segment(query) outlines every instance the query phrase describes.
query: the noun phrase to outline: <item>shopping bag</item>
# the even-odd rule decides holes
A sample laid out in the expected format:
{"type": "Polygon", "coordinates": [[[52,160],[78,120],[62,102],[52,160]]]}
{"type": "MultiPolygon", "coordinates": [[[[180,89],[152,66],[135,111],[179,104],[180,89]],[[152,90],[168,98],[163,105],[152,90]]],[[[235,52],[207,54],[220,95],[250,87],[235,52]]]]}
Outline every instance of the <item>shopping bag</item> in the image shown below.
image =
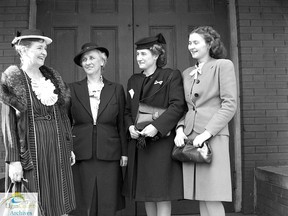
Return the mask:
{"type": "Polygon", "coordinates": [[[41,216],[41,212],[40,209],[41,209],[38,202],[38,194],[36,193],[30,193],[25,186],[23,186],[24,190],[23,192],[16,191],[12,192],[12,189],[15,184],[11,183],[6,193],[2,194],[0,194],[0,214],[1,216],[22,215],[37,216],[41,216]]]}

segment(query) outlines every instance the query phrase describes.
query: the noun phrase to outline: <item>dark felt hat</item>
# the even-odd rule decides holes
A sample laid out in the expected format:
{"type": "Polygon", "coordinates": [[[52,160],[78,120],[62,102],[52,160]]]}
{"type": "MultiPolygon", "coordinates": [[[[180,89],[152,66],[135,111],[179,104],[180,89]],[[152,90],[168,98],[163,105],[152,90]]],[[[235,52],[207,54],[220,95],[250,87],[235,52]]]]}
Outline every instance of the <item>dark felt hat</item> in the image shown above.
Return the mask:
{"type": "Polygon", "coordinates": [[[81,58],[83,54],[87,52],[95,49],[101,51],[99,52],[105,53],[108,59],[109,55],[109,51],[105,48],[104,47],[100,47],[95,43],[89,42],[91,43],[84,43],[86,44],[82,45],[81,50],[74,58],[74,62],[79,66],[82,67],[81,62],[81,58]]]}
{"type": "Polygon", "coordinates": [[[20,31],[22,32],[17,31],[16,36],[12,41],[12,46],[13,46],[20,41],[24,39],[30,39],[32,38],[41,39],[45,41],[47,45],[51,43],[52,43],[52,39],[44,35],[42,31],[37,29],[26,29],[24,30],[20,31]]]}
{"type": "Polygon", "coordinates": [[[135,43],[136,47],[137,50],[142,49],[148,49],[154,45],[155,44],[166,44],[166,43],[165,39],[161,33],[160,33],[157,35],[152,37],[148,37],[141,39],[135,43]]]}

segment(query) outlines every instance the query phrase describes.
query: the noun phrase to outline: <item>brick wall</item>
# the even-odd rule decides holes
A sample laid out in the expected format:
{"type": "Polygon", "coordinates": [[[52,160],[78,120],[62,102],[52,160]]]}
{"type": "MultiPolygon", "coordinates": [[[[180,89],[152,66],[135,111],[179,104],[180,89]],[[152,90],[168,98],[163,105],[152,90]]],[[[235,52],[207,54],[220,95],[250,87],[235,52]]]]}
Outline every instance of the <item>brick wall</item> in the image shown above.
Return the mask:
{"type": "Polygon", "coordinates": [[[288,208],[288,190],[280,187],[276,185],[271,184],[268,182],[261,181],[257,181],[257,193],[257,207],[256,211],[258,216],[287,216],[288,208]]]}
{"type": "Polygon", "coordinates": [[[266,167],[256,168],[255,173],[256,184],[257,204],[257,216],[287,216],[288,208],[288,166],[282,166],[274,167],[268,166],[266,167]]]}
{"type": "MultiPolygon", "coordinates": [[[[29,12],[29,0],[0,0],[0,70],[1,74],[9,65],[19,62],[18,58],[15,54],[15,50],[11,47],[10,43],[14,37],[15,31],[24,29],[28,28],[29,12]]],[[[4,159],[5,155],[3,141],[2,137],[2,133],[0,131],[0,178],[4,171],[4,159]]]]}
{"type": "Polygon", "coordinates": [[[287,86],[288,76],[288,1],[284,0],[238,0],[237,3],[239,37],[240,65],[241,112],[242,128],[242,139],[243,191],[243,198],[242,209],[245,213],[249,213],[253,211],[253,188],[254,168],[267,165],[274,166],[288,164],[288,99],[287,101],[288,90],[287,86]]]}

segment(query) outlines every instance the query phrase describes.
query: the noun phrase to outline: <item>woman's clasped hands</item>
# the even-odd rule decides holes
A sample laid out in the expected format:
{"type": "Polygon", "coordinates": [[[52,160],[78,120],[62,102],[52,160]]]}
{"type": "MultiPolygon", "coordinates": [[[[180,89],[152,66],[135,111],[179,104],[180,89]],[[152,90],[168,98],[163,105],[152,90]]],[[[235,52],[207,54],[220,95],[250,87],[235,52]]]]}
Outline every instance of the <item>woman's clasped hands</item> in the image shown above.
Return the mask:
{"type": "Polygon", "coordinates": [[[150,137],[154,137],[158,132],[158,130],[151,124],[147,125],[142,131],[137,130],[134,125],[132,125],[129,127],[129,131],[132,139],[137,139],[140,137],[138,136],[150,137]]]}

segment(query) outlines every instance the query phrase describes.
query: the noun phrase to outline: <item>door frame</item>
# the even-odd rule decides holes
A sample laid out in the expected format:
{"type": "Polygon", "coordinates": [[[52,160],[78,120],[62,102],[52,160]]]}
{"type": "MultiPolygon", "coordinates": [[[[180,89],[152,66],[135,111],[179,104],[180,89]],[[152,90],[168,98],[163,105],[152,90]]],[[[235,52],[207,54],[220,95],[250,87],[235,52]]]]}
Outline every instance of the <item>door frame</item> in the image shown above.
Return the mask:
{"type": "MultiPolygon", "coordinates": [[[[232,177],[234,178],[235,182],[235,190],[233,200],[234,198],[234,208],[235,212],[240,212],[242,207],[242,163],[241,140],[241,127],[240,104],[240,92],[239,69],[239,58],[238,45],[237,26],[236,7],[235,0],[226,1],[229,5],[228,10],[229,15],[229,19],[230,41],[230,47],[229,47],[231,55],[231,59],[234,64],[235,68],[237,82],[238,94],[238,104],[237,108],[236,113],[233,119],[233,123],[234,145],[234,162],[235,172],[232,177]]],[[[29,28],[36,28],[36,23],[37,7],[36,0],[30,0],[29,11],[29,28]]]]}
{"type": "Polygon", "coordinates": [[[238,96],[238,104],[236,112],[233,121],[234,145],[235,143],[234,150],[234,154],[235,176],[233,176],[235,179],[235,186],[234,201],[235,199],[234,206],[235,212],[240,212],[242,207],[242,163],[241,140],[241,126],[240,105],[241,101],[240,100],[240,87],[239,62],[238,41],[237,26],[236,7],[235,0],[226,1],[229,5],[228,10],[229,17],[230,41],[230,49],[231,59],[234,64],[237,82],[238,96]]]}

